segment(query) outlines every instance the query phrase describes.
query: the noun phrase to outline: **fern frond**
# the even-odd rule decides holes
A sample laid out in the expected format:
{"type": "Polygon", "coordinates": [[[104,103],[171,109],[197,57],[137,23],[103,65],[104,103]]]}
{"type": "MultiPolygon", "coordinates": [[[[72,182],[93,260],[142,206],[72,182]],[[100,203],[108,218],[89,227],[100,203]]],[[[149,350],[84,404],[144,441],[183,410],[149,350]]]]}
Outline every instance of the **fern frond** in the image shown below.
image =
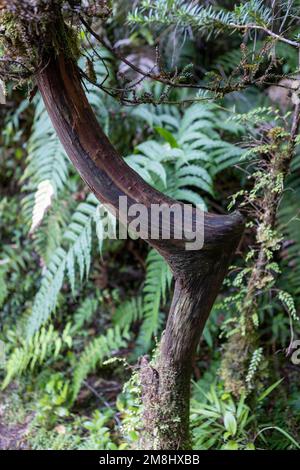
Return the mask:
{"type": "Polygon", "coordinates": [[[81,280],[88,275],[91,261],[92,229],[92,223],[95,218],[98,202],[94,196],[90,194],[87,198],[85,202],[79,204],[63,237],[64,247],[59,247],[53,255],[42,279],[41,286],[35,298],[31,313],[28,317],[26,331],[27,337],[31,337],[48,319],[56,307],[58,296],[62,286],[65,274],[66,272],[73,292],[75,292],[76,266],[78,265],[81,280]]]}
{"type": "Polygon", "coordinates": [[[208,103],[203,104],[195,103],[187,109],[182,117],[175,115],[165,128],[157,128],[161,136],[167,141],[163,144],[152,140],[144,142],[137,146],[135,154],[128,157],[128,163],[148,182],[172,197],[205,207],[203,199],[194,189],[200,190],[213,195],[213,178],[220,172],[239,163],[244,153],[243,149],[223,139],[220,134],[220,129],[232,134],[241,133],[244,129],[240,123],[226,122],[227,120],[214,104],[208,103]],[[163,182],[161,186],[159,179],[163,182]],[[152,166],[154,161],[156,166],[152,166]]]}
{"type": "Polygon", "coordinates": [[[65,186],[68,176],[68,159],[57,137],[49,116],[45,108],[41,99],[39,99],[36,108],[32,132],[28,145],[27,167],[21,180],[26,182],[23,190],[29,193],[23,198],[22,205],[25,219],[30,229],[30,233],[34,232],[41,222],[52,201],[65,186]]]}
{"type": "Polygon", "coordinates": [[[84,324],[90,321],[96,312],[98,308],[98,301],[96,297],[86,297],[77,309],[74,314],[73,319],[73,324],[71,330],[73,335],[76,331],[80,331],[84,324]]]}
{"type": "Polygon", "coordinates": [[[150,346],[153,335],[157,335],[161,327],[162,321],[160,313],[161,304],[166,303],[166,295],[171,283],[172,277],[170,269],[161,255],[154,250],[150,250],[146,262],[147,267],[145,283],[142,294],[143,300],[143,320],[137,340],[137,352],[140,354],[148,350],[150,346]]]}
{"type": "Polygon", "coordinates": [[[122,348],[126,347],[130,335],[126,329],[122,331],[118,325],[113,328],[108,329],[106,333],[92,340],[86,347],[82,353],[74,370],[72,390],[73,400],[75,400],[79,392],[83,382],[90,373],[106,359],[110,357],[122,348]]]}
{"type": "Polygon", "coordinates": [[[289,186],[284,194],[279,210],[279,229],[284,235],[287,242],[283,245],[282,254],[282,261],[284,268],[279,279],[279,285],[282,290],[292,293],[293,296],[296,302],[296,305],[299,309],[300,303],[300,219],[299,203],[300,199],[299,184],[299,177],[296,171],[294,176],[289,177],[289,186]]]}
{"type": "Polygon", "coordinates": [[[6,298],[8,293],[8,289],[6,279],[6,270],[1,267],[1,264],[0,267],[0,306],[1,308],[6,298]]]}
{"type": "Polygon", "coordinates": [[[62,241],[63,233],[67,225],[70,215],[69,207],[60,201],[55,200],[47,215],[40,224],[39,229],[34,233],[33,238],[35,251],[36,251],[42,260],[42,264],[48,265],[54,252],[60,245],[62,241]]]}
{"type": "Polygon", "coordinates": [[[253,24],[268,28],[273,18],[272,10],[266,6],[264,0],[252,0],[235,5],[234,9],[230,11],[223,8],[217,8],[211,5],[205,6],[194,1],[178,0],[171,0],[167,2],[164,0],[147,0],[142,3],[141,9],[136,8],[133,13],[129,14],[128,19],[130,23],[143,24],[176,25],[177,27],[190,28],[194,28],[199,32],[203,34],[209,35],[213,33],[216,35],[226,30],[234,30],[238,26],[253,24]]]}
{"type": "Polygon", "coordinates": [[[127,301],[123,302],[116,310],[112,318],[114,325],[118,325],[122,329],[126,327],[130,327],[134,323],[142,318],[143,314],[142,298],[138,297],[127,301]]]}
{"type": "Polygon", "coordinates": [[[29,339],[38,331],[42,324],[48,320],[51,314],[56,309],[58,295],[61,289],[63,282],[66,264],[66,258],[67,254],[65,250],[61,248],[58,248],[52,257],[45,274],[42,279],[41,286],[35,298],[31,313],[27,319],[26,330],[26,337],[29,339]]]}
{"type": "Polygon", "coordinates": [[[10,383],[13,378],[22,374],[28,369],[33,370],[38,365],[42,365],[48,357],[56,359],[62,350],[62,349],[66,347],[70,348],[72,344],[72,339],[69,333],[70,331],[70,325],[68,322],[62,334],[55,330],[52,324],[47,328],[43,327],[36,334],[31,337],[29,341],[23,339],[21,346],[15,348],[9,358],[6,364],[6,375],[2,385],[2,390],[10,383]]]}
{"type": "MultiPolygon", "coordinates": [[[[51,205],[53,199],[55,199],[65,186],[68,180],[69,168],[70,163],[66,154],[57,136],[52,124],[49,116],[44,106],[43,100],[39,98],[36,103],[35,113],[31,136],[28,143],[28,149],[27,166],[24,174],[22,180],[26,182],[23,188],[28,194],[24,197],[23,204],[23,209],[26,221],[30,228],[31,234],[38,228],[51,205]]],[[[88,82],[86,85],[88,99],[95,112],[96,116],[107,133],[109,130],[109,117],[105,101],[105,94],[100,92],[98,87],[88,82]]],[[[96,54],[103,56],[103,62],[98,59],[94,64],[96,79],[100,84],[110,70],[109,64],[110,56],[109,52],[101,49],[95,51],[91,51],[91,54],[96,54]]],[[[110,74],[108,78],[110,81],[110,74]]]]}
{"type": "Polygon", "coordinates": [[[204,149],[206,145],[210,150],[211,166],[211,170],[212,176],[214,176],[228,168],[232,168],[241,161],[241,159],[244,154],[244,150],[227,142],[221,141],[215,142],[206,142],[204,147],[204,149]]]}

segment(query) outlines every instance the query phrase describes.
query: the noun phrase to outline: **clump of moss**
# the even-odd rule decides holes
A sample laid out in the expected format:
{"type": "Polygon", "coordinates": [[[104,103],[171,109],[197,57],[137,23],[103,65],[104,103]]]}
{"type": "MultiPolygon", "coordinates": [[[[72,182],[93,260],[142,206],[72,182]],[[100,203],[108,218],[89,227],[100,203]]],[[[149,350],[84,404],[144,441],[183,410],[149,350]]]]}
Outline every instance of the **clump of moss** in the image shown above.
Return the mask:
{"type": "Polygon", "coordinates": [[[76,60],[80,55],[79,32],[81,17],[106,17],[109,13],[108,0],[95,0],[87,3],[80,0],[8,0],[3,0],[0,5],[0,52],[1,56],[0,71],[0,77],[5,80],[13,79],[18,81],[30,78],[39,67],[41,58],[49,51],[59,53],[62,49],[64,54],[76,60]]]}
{"type": "Polygon", "coordinates": [[[5,11],[0,14],[1,31],[0,29],[0,41],[1,61],[0,76],[4,79],[17,79],[28,78],[33,71],[32,66],[36,59],[36,52],[34,47],[29,45],[29,40],[26,39],[26,29],[21,22],[17,20],[15,16],[11,13],[5,11]],[[26,59],[30,57],[30,60],[26,59]]]}
{"type": "Polygon", "coordinates": [[[246,392],[246,388],[245,379],[248,366],[249,358],[248,344],[245,337],[235,334],[228,343],[226,349],[225,347],[223,358],[221,364],[220,375],[225,385],[225,389],[237,397],[246,392]]]}
{"type": "Polygon", "coordinates": [[[247,336],[240,334],[234,334],[225,346],[221,363],[220,372],[220,376],[224,383],[226,391],[231,393],[238,398],[244,394],[246,395],[250,393],[253,389],[254,384],[252,379],[255,373],[255,387],[256,391],[262,389],[267,378],[267,364],[266,360],[260,357],[256,364],[253,364],[251,358],[255,358],[255,356],[258,351],[255,347],[257,344],[257,339],[254,334],[251,339],[247,336]]]}

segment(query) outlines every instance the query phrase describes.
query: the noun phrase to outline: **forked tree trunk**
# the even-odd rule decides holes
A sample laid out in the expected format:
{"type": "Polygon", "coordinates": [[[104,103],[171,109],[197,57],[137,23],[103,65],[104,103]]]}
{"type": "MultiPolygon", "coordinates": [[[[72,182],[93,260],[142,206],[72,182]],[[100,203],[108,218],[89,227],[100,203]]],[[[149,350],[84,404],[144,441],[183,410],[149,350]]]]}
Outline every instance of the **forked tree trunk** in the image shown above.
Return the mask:
{"type": "MultiPolygon", "coordinates": [[[[141,371],[142,393],[144,405],[144,417],[142,445],[146,449],[186,449],[190,447],[189,434],[189,405],[190,383],[193,357],[207,318],[223,281],[230,259],[235,250],[243,230],[242,217],[237,213],[225,216],[204,213],[204,246],[200,251],[185,250],[185,240],[164,239],[155,240],[150,238],[146,241],[160,252],[172,269],[175,280],[175,291],[165,331],[162,339],[157,363],[149,364],[144,358],[141,362],[141,371]]],[[[163,195],[144,182],[141,177],[134,172],[117,153],[101,129],[83,91],[76,65],[62,55],[58,57],[53,56],[45,57],[37,77],[37,83],[56,131],[68,155],[84,180],[101,202],[111,204],[118,210],[119,196],[128,196],[128,204],[138,203],[143,204],[151,211],[150,205],[164,203],[171,207],[175,201],[163,195]]],[[[125,214],[118,212],[118,216],[121,220],[125,214]]]]}

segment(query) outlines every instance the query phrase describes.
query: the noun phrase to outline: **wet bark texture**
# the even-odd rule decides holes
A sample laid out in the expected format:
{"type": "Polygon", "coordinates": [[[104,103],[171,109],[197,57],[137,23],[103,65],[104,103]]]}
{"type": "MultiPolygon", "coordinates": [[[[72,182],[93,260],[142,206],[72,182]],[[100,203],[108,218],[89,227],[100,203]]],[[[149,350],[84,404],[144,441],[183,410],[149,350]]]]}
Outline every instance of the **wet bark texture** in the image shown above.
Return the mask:
{"type": "MultiPolygon", "coordinates": [[[[189,400],[191,371],[194,354],[206,321],[224,278],[230,259],[236,248],[243,230],[243,219],[237,212],[226,216],[204,213],[204,247],[197,251],[186,251],[185,240],[146,239],[148,243],[159,251],[169,264],[173,272],[175,280],[175,291],[164,334],[161,343],[159,357],[154,365],[149,364],[145,358],[141,362],[141,377],[144,408],[144,429],[141,446],[146,449],[185,449],[190,447],[189,434],[189,400]]],[[[43,63],[37,76],[37,83],[56,131],[69,157],[86,183],[102,203],[108,203],[115,207],[119,218],[123,219],[124,215],[118,212],[119,196],[128,196],[128,205],[135,203],[144,204],[151,212],[151,204],[166,204],[170,206],[176,202],[156,190],[142,180],[117,153],[100,127],[84,93],[76,65],[70,60],[61,55],[57,57],[53,56],[44,57],[43,63]]],[[[145,226],[149,224],[150,217],[144,221],[145,226]]]]}

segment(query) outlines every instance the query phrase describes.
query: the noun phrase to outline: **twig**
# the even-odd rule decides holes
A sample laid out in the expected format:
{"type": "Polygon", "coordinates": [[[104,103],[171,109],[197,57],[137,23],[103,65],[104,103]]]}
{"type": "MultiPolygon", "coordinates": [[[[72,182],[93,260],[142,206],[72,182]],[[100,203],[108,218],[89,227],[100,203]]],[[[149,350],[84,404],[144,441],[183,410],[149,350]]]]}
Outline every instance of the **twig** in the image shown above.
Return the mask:
{"type": "Polygon", "coordinates": [[[283,42],[297,48],[300,48],[300,42],[294,41],[284,37],[275,33],[269,29],[259,25],[253,24],[240,25],[233,23],[231,23],[228,25],[234,29],[241,30],[245,30],[250,29],[259,30],[264,32],[275,39],[281,42],[283,42]]]}
{"type": "MultiPolygon", "coordinates": [[[[86,381],[83,381],[83,383],[97,398],[103,402],[103,403],[108,409],[113,410],[112,406],[106,401],[104,397],[97,392],[97,390],[86,381]]],[[[121,423],[119,419],[115,413],[114,414],[114,418],[118,426],[121,427],[121,423]]]]}
{"type": "Polygon", "coordinates": [[[158,74],[155,74],[150,71],[146,71],[142,69],[124,57],[117,53],[115,49],[106,41],[91,28],[84,18],[80,17],[82,23],[91,35],[98,41],[118,59],[130,67],[131,69],[147,78],[157,81],[170,86],[182,88],[202,89],[204,90],[211,91],[211,88],[203,85],[187,83],[179,83],[173,80],[177,78],[176,76],[171,79],[162,76],[158,74]]]}

